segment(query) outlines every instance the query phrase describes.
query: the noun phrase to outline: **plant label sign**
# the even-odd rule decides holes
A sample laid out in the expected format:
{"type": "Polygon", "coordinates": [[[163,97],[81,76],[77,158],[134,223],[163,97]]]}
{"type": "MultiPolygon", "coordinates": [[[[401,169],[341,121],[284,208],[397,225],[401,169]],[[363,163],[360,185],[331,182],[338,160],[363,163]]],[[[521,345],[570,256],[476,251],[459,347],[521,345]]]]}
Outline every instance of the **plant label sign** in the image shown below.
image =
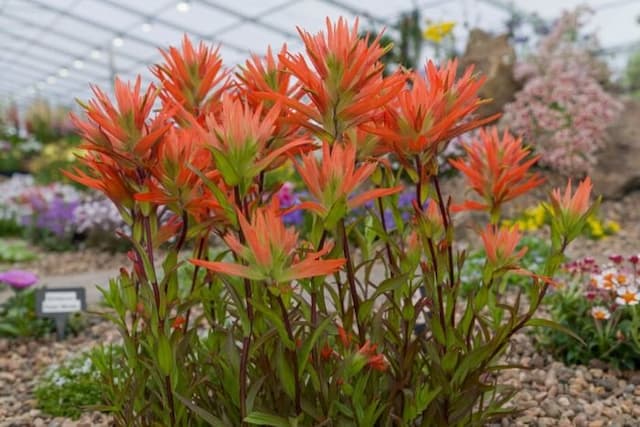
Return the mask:
{"type": "Polygon", "coordinates": [[[64,338],[65,329],[69,314],[85,310],[86,308],[85,288],[60,288],[52,289],[42,288],[37,291],[36,296],[36,312],[39,317],[50,318],[55,320],[58,339],[64,338]]]}

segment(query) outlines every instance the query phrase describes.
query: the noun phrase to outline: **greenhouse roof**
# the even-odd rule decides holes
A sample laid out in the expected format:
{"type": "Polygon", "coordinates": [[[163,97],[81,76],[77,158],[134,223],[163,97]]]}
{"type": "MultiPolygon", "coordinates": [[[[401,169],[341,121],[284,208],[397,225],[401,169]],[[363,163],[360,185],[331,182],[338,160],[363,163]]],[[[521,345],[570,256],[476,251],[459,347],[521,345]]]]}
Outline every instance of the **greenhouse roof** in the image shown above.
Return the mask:
{"type": "Polygon", "coordinates": [[[586,2],[595,12],[590,25],[598,34],[604,52],[611,56],[619,65],[640,40],[640,27],[637,21],[640,10],[640,0],[593,0],[585,2],[570,0],[522,0],[512,1],[490,0],[238,0],[234,2],[223,0],[0,0],[0,103],[13,100],[23,104],[38,96],[58,103],[71,104],[74,98],[86,99],[89,95],[89,82],[108,87],[115,75],[128,80],[139,74],[150,79],[149,65],[160,60],[158,48],[178,44],[185,33],[196,39],[218,44],[227,65],[239,64],[251,53],[263,53],[268,45],[279,46],[285,41],[293,51],[301,48],[296,32],[296,25],[315,32],[323,27],[325,17],[360,17],[362,28],[379,30],[385,27],[393,36],[399,16],[417,7],[423,17],[434,21],[451,20],[459,24],[455,29],[456,42],[462,49],[469,29],[478,27],[495,32],[505,31],[505,22],[515,13],[524,21],[550,22],[564,10],[586,2]]]}

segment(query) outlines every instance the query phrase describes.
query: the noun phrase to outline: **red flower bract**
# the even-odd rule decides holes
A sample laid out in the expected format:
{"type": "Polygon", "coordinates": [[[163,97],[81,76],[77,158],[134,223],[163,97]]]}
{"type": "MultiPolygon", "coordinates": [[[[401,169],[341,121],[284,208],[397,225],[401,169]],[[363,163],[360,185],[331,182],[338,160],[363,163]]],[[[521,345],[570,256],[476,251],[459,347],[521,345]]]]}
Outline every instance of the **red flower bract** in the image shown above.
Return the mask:
{"type": "Polygon", "coordinates": [[[177,115],[183,118],[185,113],[190,114],[201,120],[210,112],[215,111],[219,99],[226,90],[228,85],[225,81],[229,73],[224,69],[222,59],[219,54],[219,49],[211,49],[201,42],[196,49],[185,34],[182,44],[182,52],[175,47],[160,51],[166,62],[153,67],[152,72],[160,81],[164,90],[160,93],[164,104],[171,106],[174,102],[180,105],[185,109],[177,115]]]}
{"type": "Polygon", "coordinates": [[[311,194],[316,200],[304,202],[297,207],[311,210],[323,216],[329,215],[333,209],[342,209],[342,214],[346,214],[347,210],[360,206],[370,200],[402,191],[403,187],[384,188],[368,190],[354,196],[354,192],[365,182],[374,171],[377,166],[376,162],[363,162],[358,166],[356,162],[356,149],[354,144],[350,143],[330,145],[326,141],[322,148],[322,158],[318,159],[313,152],[303,157],[301,162],[296,163],[296,168],[311,194]]]}
{"type": "Polygon", "coordinates": [[[108,97],[97,87],[93,87],[94,97],[84,108],[88,119],[84,120],[72,113],[72,121],[85,141],[81,147],[90,151],[95,151],[103,153],[113,158],[122,167],[133,167],[145,164],[153,158],[152,148],[157,144],[162,136],[171,126],[167,119],[168,115],[163,112],[150,121],[150,114],[157,95],[156,89],[153,84],[149,85],[144,93],[141,93],[141,80],[139,76],[133,86],[124,83],[116,78],[114,85],[116,104],[112,104],[108,97]]]}
{"type": "Polygon", "coordinates": [[[300,95],[306,95],[311,103],[306,103],[297,98],[277,96],[294,110],[293,119],[302,126],[306,127],[325,140],[331,141],[341,138],[342,134],[348,129],[370,120],[377,110],[393,99],[404,84],[404,78],[398,74],[385,78],[382,74],[384,66],[380,60],[389,48],[382,48],[379,42],[381,34],[371,41],[366,37],[361,39],[358,29],[358,19],[350,29],[345,19],[340,18],[335,24],[326,18],[326,31],[313,35],[299,28],[298,30],[305,46],[308,60],[301,54],[280,54],[280,61],[301,82],[300,95]]]}
{"type": "Polygon", "coordinates": [[[471,188],[483,198],[483,202],[467,201],[463,205],[454,206],[452,210],[485,210],[493,213],[497,211],[502,204],[540,185],[545,180],[537,173],[529,174],[529,170],[538,160],[539,156],[529,157],[530,151],[522,146],[522,139],[517,139],[505,131],[501,139],[495,127],[488,130],[480,129],[478,137],[468,144],[463,144],[463,148],[467,154],[468,158],[465,163],[462,159],[450,160],[451,165],[464,174],[471,188]]]}
{"type": "Polygon", "coordinates": [[[432,61],[426,64],[424,77],[414,72],[407,73],[406,78],[409,82],[394,100],[390,102],[385,112],[384,125],[365,124],[365,129],[383,137],[386,150],[396,153],[401,160],[405,161],[423,153],[433,157],[440,152],[446,143],[452,138],[496,119],[497,115],[481,119],[475,119],[468,117],[485,102],[477,94],[485,79],[473,76],[473,67],[468,67],[463,76],[456,80],[457,62],[454,60],[439,68],[432,61]]]}
{"type": "Polygon", "coordinates": [[[276,283],[280,283],[305,278],[330,274],[340,269],[345,262],[343,258],[326,260],[320,259],[331,250],[332,245],[327,244],[316,252],[306,252],[300,261],[298,254],[298,235],[293,228],[285,228],[277,202],[275,198],[270,205],[257,209],[251,219],[251,223],[243,214],[237,213],[242,234],[246,240],[246,244],[242,243],[236,236],[230,233],[223,238],[229,247],[247,265],[235,263],[206,261],[193,259],[192,263],[220,273],[248,278],[254,280],[264,280],[276,283]]]}

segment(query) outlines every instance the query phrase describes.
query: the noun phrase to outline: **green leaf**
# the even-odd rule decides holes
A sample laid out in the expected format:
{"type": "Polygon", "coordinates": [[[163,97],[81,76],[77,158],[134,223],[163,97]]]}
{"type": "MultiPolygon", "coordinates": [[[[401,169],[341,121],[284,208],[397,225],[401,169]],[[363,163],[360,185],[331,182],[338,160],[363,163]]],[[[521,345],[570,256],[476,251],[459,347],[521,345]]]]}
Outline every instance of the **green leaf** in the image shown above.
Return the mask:
{"type": "Polygon", "coordinates": [[[320,337],[331,323],[333,318],[327,317],[318,325],[314,331],[309,339],[305,341],[301,349],[298,354],[298,362],[300,367],[299,370],[301,374],[303,373],[309,360],[309,356],[314,346],[320,337]]]}
{"type": "Polygon", "coordinates": [[[568,328],[556,322],[547,319],[537,318],[532,318],[524,325],[528,326],[539,327],[546,327],[551,328],[564,333],[572,337],[578,341],[583,345],[586,345],[585,341],[578,335],[568,328]]]}
{"type": "Polygon", "coordinates": [[[165,375],[169,375],[171,371],[173,363],[173,356],[171,346],[167,337],[162,332],[158,338],[158,361],[161,372],[165,375]]]}
{"type": "Polygon", "coordinates": [[[177,393],[173,394],[186,406],[193,412],[213,427],[229,427],[223,421],[209,412],[195,404],[195,403],[177,393]]]}
{"type": "Polygon", "coordinates": [[[385,293],[393,291],[400,287],[406,283],[408,279],[408,274],[401,275],[389,278],[380,283],[373,295],[371,299],[374,300],[379,296],[385,293]]]}
{"type": "Polygon", "coordinates": [[[255,411],[246,416],[243,421],[252,424],[265,426],[282,427],[290,427],[290,423],[286,418],[270,414],[257,411],[255,411]]]}
{"type": "Polygon", "coordinates": [[[279,348],[275,356],[276,360],[276,365],[278,376],[280,379],[281,384],[285,392],[290,398],[294,399],[295,387],[295,379],[292,367],[290,362],[286,358],[283,349],[279,348]]]}

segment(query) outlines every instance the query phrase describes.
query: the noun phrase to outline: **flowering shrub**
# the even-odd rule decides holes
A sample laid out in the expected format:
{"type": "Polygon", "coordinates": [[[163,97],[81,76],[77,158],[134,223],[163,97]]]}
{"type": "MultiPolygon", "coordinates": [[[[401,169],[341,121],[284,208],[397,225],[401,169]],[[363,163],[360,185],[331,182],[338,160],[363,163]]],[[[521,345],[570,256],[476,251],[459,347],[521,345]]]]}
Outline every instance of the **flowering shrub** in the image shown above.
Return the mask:
{"type": "MultiPolygon", "coordinates": [[[[539,230],[550,223],[551,217],[543,202],[533,207],[524,210],[514,219],[505,219],[502,223],[508,226],[517,225],[520,230],[527,231],[534,231],[539,230]]],[[[620,224],[612,220],[604,220],[594,213],[594,214],[588,217],[582,234],[584,236],[596,240],[618,233],[620,230],[620,224]]]]}
{"type": "Polygon", "coordinates": [[[515,71],[517,78],[524,81],[524,88],[516,94],[515,101],[505,107],[504,123],[533,144],[541,155],[541,164],[545,165],[568,175],[579,175],[589,171],[595,160],[594,154],[605,143],[607,127],[613,123],[622,108],[622,104],[603,89],[599,81],[601,67],[593,58],[583,40],[579,38],[581,21],[588,10],[579,7],[573,12],[564,14],[549,35],[541,41],[538,51],[525,62],[517,64],[515,71]]]}
{"type": "Polygon", "coordinates": [[[441,189],[437,158],[452,139],[487,122],[472,115],[484,101],[476,95],[483,82],[470,68],[459,74],[455,60],[439,66],[428,62],[423,75],[403,69],[385,77],[380,59],[386,50],[358,36],[358,28],[340,20],[316,35],[300,30],[306,54],[269,50],[265,58],[252,57],[232,75],[214,49],[185,40],[182,47],[163,51],[165,63],[152,67],[160,86],[115,81],[115,102],[97,87],[94,99],[84,105],[86,116],[73,119],[85,140],[84,168],[68,172],[71,178],[107,194],[130,227],[131,264],[102,291],[124,342],[123,383],[110,381],[113,370],[101,369],[101,381],[110,386],[108,407],[119,425],[403,425],[482,425],[505,414],[504,405],[515,392],[495,379],[502,368],[499,361],[514,333],[528,326],[550,323],[534,317],[569,242],[578,235],[592,209],[589,205],[591,185],[587,179],[576,190],[554,191],[548,208],[552,213],[550,250],[539,275],[521,268],[520,261],[527,249],[519,246],[520,230],[499,226],[502,205],[540,183],[540,176],[529,171],[535,161],[519,139],[489,129],[464,147],[469,157],[452,162],[466,177],[477,198],[453,202],[441,189]],[[469,208],[487,212],[490,222],[478,230],[486,255],[481,278],[465,304],[457,305],[464,257],[455,244],[455,212],[469,208]],[[291,193],[270,175],[287,161],[292,163],[308,194],[288,209],[291,193]],[[384,209],[397,210],[397,199],[404,188],[400,177],[407,177],[412,195],[410,216],[390,230],[384,209]],[[527,299],[507,300],[496,286],[508,272],[528,277],[527,299]],[[303,234],[284,224],[284,216],[303,209],[312,223],[303,234]],[[162,224],[159,215],[166,209],[174,215],[162,224]],[[157,258],[160,245],[167,247],[163,260],[157,258]],[[347,216],[360,208],[362,213],[349,222],[347,216]],[[193,254],[185,259],[180,254],[189,246],[193,254]],[[372,201],[377,209],[365,208],[372,201]]]}
{"type": "Polygon", "coordinates": [[[586,258],[566,264],[565,269],[568,274],[568,284],[554,292],[549,298],[550,311],[554,320],[570,330],[584,341],[586,345],[577,345],[571,337],[553,330],[545,330],[540,337],[541,344],[560,356],[569,364],[587,364],[595,358],[617,368],[636,369],[640,366],[640,303],[639,258],[636,254],[625,258],[620,255],[610,256],[611,263],[601,266],[592,258],[586,258]]]}
{"type": "Polygon", "coordinates": [[[105,196],[88,195],[69,185],[58,183],[43,185],[36,184],[32,176],[15,174],[7,181],[0,183],[0,223],[4,234],[24,234],[31,240],[53,250],[70,249],[80,233],[92,240],[103,244],[111,242],[110,248],[115,241],[115,231],[125,226],[117,209],[105,196]]]}

